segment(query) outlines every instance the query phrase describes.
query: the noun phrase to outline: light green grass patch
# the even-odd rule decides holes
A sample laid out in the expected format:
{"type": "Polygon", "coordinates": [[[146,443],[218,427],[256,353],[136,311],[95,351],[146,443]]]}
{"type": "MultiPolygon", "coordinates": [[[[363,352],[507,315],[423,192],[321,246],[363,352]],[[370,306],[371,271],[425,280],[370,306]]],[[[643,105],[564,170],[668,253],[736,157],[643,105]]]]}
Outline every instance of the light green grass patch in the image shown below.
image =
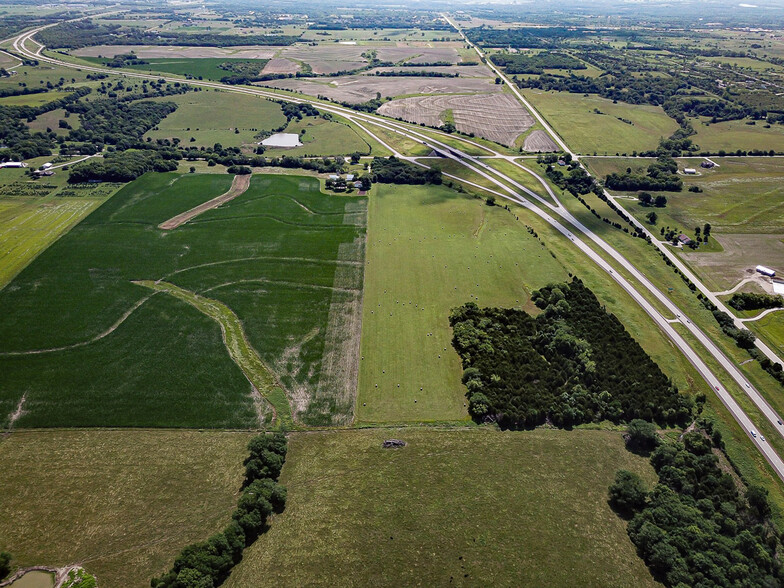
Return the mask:
{"type": "Polygon", "coordinates": [[[369,204],[369,224],[357,417],[358,422],[441,421],[467,418],[460,360],[452,348],[448,317],[452,308],[473,300],[481,306],[526,307],[531,290],[566,278],[566,271],[511,213],[499,207],[489,207],[481,200],[462,196],[444,186],[378,186],[369,204]]]}
{"type": "Polygon", "coordinates": [[[737,120],[708,124],[706,120],[693,120],[691,122],[697,134],[691,138],[700,150],[716,153],[723,150],[730,154],[740,150],[750,151],[755,149],[765,151],[773,150],[777,152],[784,152],[784,125],[775,124],[766,129],[764,121],[758,121],[753,125],[746,124],[746,120],[737,120]]]}
{"type": "Polygon", "coordinates": [[[678,127],[677,123],[665,114],[661,107],[645,105],[632,105],[619,102],[615,105],[611,100],[592,95],[587,96],[563,92],[544,92],[536,90],[523,90],[523,94],[548,121],[571,148],[582,154],[596,153],[601,154],[629,153],[657,148],[660,138],[670,136],[678,127]],[[620,118],[630,120],[633,124],[622,122],[620,118]],[[595,109],[603,113],[597,114],[595,109]]]}
{"type": "Polygon", "coordinates": [[[8,96],[0,98],[0,106],[39,106],[68,96],[71,92],[57,91],[49,91],[49,92],[12,96],[8,96]]]}

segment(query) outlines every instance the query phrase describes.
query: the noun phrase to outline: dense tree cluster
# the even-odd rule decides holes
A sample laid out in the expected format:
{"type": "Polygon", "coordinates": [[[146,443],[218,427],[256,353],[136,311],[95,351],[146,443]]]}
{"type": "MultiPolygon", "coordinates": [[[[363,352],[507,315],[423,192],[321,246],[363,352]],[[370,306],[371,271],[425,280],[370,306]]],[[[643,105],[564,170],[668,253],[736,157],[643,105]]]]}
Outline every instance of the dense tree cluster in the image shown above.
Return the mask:
{"type": "Polygon", "coordinates": [[[564,39],[580,38],[586,36],[586,30],[574,27],[532,27],[508,29],[498,29],[481,26],[465,31],[469,40],[482,47],[544,48],[553,48],[558,46],[559,42],[564,39]]]}
{"type": "Polygon", "coordinates": [[[737,310],[756,310],[761,309],[776,308],[784,306],[784,299],[779,295],[774,295],[745,292],[740,293],[734,293],[728,304],[737,310]]]}
{"type": "MultiPolygon", "coordinates": [[[[770,511],[766,490],[752,485],[741,492],[730,474],[724,472],[719,466],[719,459],[713,450],[713,442],[706,432],[698,430],[684,434],[681,442],[663,444],[652,453],[651,462],[659,477],[659,483],[649,493],[635,473],[620,471],[609,491],[610,503],[625,515],[634,514],[628,526],[628,532],[638,551],[656,578],[668,586],[715,587],[780,586],[784,580],[778,554],[780,546],[776,531],[769,519],[770,511]]],[[[714,434],[714,439],[721,443],[719,435],[714,434]]]]}
{"type": "Polygon", "coordinates": [[[246,471],[241,494],[231,522],[224,530],[205,541],[187,546],[178,556],[169,572],[151,581],[151,588],[211,588],[219,585],[227,579],[232,569],[242,558],[244,548],[250,545],[268,528],[267,519],[271,514],[283,512],[286,500],[286,489],[276,482],[286,457],[287,445],[285,435],[277,433],[272,435],[262,434],[252,439],[248,446],[250,453],[244,463],[246,471]]]}
{"type": "Polygon", "coordinates": [[[440,169],[432,167],[428,169],[423,168],[398,159],[393,156],[386,158],[374,157],[371,167],[371,179],[373,183],[412,184],[442,184],[442,174],[440,169]]]}
{"type": "Polygon", "coordinates": [[[628,170],[624,173],[611,173],[606,177],[605,184],[608,189],[627,191],[649,190],[654,191],[681,191],[683,187],[683,180],[677,175],[678,167],[674,159],[668,155],[660,155],[657,160],[649,165],[645,176],[628,170]]]}
{"type": "Polygon", "coordinates": [[[756,337],[752,332],[746,329],[739,329],[735,326],[733,318],[728,314],[714,307],[713,311],[713,315],[723,332],[734,339],[739,347],[746,349],[750,349],[754,347],[756,337]]]}
{"type": "Polygon", "coordinates": [[[617,423],[635,419],[654,420],[662,424],[682,423],[691,416],[691,398],[679,394],[677,389],[613,315],[607,313],[589,289],[576,278],[571,283],[551,285],[533,293],[532,299],[543,312],[535,318],[520,309],[481,308],[471,302],[452,311],[450,321],[453,331],[453,345],[462,359],[470,413],[478,420],[491,420],[512,428],[536,426],[546,422],[566,427],[582,423],[609,420],[617,423]]]}
{"type": "Polygon", "coordinates": [[[69,183],[79,183],[92,181],[129,182],[150,171],[162,172],[178,170],[177,162],[170,159],[164,159],[161,153],[155,150],[128,150],[121,153],[107,153],[105,157],[92,159],[78,164],[72,168],[68,179],[69,183]]]}
{"type": "Polygon", "coordinates": [[[132,66],[149,64],[150,63],[140,58],[134,53],[130,52],[131,53],[116,55],[111,59],[104,62],[106,66],[114,68],[120,68],[132,66]]]}
{"type": "Polygon", "coordinates": [[[177,105],[173,102],[136,101],[130,102],[124,100],[104,99],[91,102],[79,102],[68,106],[68,111],[79,114],[81,124],[80,128],[71,130],[68,136],[69,141],[114,145],[119,150],[144,147],[143,135],[176,109],[177,105]]]}
{"type": "Polygon", "coordinates": [[[144,45],[207,46],[222,47],[242,45],[291,45],[299,40],[299,36],[257,34],[245,35],[210,33],[183,33],[152,30],[134,27],[127,27],[116,24],[98,24],[88,20],[64,22],[53,27],[41,30],[36,36],[46,47],[75,49],[88,46],[105,45],[144,45]]]}
{"type": "Polygon", "coordinates": [[[545,69],[579,70],[588,68],[583,62],[565,53],[550,51],[543,51],[539,53],[498,53],[493,55],[492,59],[495,64],[503,68],[507,74],[542,74],[545,69]]]}

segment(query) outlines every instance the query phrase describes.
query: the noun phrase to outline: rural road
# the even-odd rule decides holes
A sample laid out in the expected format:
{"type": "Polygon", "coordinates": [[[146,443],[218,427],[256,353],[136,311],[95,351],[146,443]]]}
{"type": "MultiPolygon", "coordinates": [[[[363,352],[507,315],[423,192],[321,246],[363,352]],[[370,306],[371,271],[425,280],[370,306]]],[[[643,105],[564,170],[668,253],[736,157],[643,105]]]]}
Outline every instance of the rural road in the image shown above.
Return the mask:
{"type": "MultiPolygon", "coordinates": [[[[325,111],[334,113],[358,124],[375,125],[402,136],[422,143],[492,182],[500,188],[501,192],[490,191],[519,204],[545,220],[568,238],[593,261],[613,278],[653,319],[660,328],[684,354],[719,397],[779,477],[784,482],[784,463],[774,450],[757,436],[750,433],[758,429],[699,355],[664,316],[624,277],[617,272],[602,256],[581,239],[575,237],[574,232],[581,233],[621,266],[675,316],[681,319],[685,327],[709,352],[752,400],[779,432],[784,435],[784,428],[778,424],[779,417],[736,367],[696,325],[691,321],[632,264],[617,251],[574,217],[556,200],[555,206],[505,174],[493,168],[482,161],[413,128],[375,115],[362,113],[316,100],[291,96],[271,91],[161,75],[157,76],[139,73],[123,72],[125,77],[183,82],[196,86],[207,87],[298,103],[309,103],[325,111]],[[574,231],[568,228],[550,214],[520,194],[517,190],[535,199],[574,227],[574,231]]],[[[42,55],[42,45],[32,52],[24,46],[43,26],[18,35],[13,42],[14,49],[25,56],[69,68],[118,75],[117,71],[69,63],[42,55]]],[[[537,112],[531,109],[536,118],[553,136],[566,152],[572,153],[537,112]]],[[[487,147],[459,137],[451,137],[489,151],[487,147]]],[[[515,92],[524,104],[531,108],[522,96],[515,92]]],[[[431,133],[437,136],[445,136],[436,131],[431,133]]],[[[500,76],[515,90],[504,76],[500,76]]],[[[370,135],[378,139],[363,126],[370,135]]]]}

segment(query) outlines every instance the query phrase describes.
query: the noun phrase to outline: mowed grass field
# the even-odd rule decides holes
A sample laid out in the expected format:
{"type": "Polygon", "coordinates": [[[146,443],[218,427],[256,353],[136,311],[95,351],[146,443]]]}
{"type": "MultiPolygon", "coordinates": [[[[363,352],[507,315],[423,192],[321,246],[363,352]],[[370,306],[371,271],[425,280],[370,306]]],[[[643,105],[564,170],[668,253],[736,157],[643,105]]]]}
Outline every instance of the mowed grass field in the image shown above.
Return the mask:
{"type": "Polygon", "coordinates": [[[356,152],[366,155],[379,155],[378,150],[372,148],[370,143],[353,127],[346,123],[335,120],[326,120],[320,117],[304,117],[301,121],[293,120],[287,127],[284,132],[299,134],[303,146],[292,148],[268,148],[264,155],[271,157],[279,157],[284,155],[295,156],[322,156],[347,155],[356,152]]]}
{"type": "Polygon", "coordinates": [[[365,214],[365,199],[323,195],[317,179],[292,176],[253,176],[248,191],[222,207],[207,212],[171,232],[158,229],[158,224],[229,189],[231,175],[149,174],[128,185],[35,260],[0,293],[0,310],[6,318],[0,325],[0,412],[4,422],[24,398],[23,413],[16,427],[87,426],[258,427],[249,384],[226,350],[218,323],[186,302],[132,283],[139,280],[162,280],[226,305],[241,321],[246,338],[288,393],[298,417],[313,425],[350,421],[354,390],[338,377],[354,329],[341,330],[358,311],[354,309],[361,294],[365,214]],[[330,370],[321,369],[326,357],[330,370]]]}
{"type": "Polygon", "coordinates": [[[503,208],[489,207],[481,200],[468,197],[442,186],[399,186],[377,185],[369,204],[369,222],[357,419],[360,423],[377,422],[429,421],[467,419],[461,363],[451,344],[452,335],[448,320],[451,309],[471,301],[483,306],[532,307],[528,302],[531,291],[549,283],[567,279],[567,273],[543,245],[526,231],[524,224],[503,208]]]}
{"type": "Polygon", "coordinates": [[[15,567],[38,565],[61,566],[78,562],[97,577],[100,586],[147,587],[152,576],[166,571],[184,545],[204,539],[225,526],[234,510],[243,474],[242,464],[250,434],[244,433],[133,430],[109,430],[101,431],[56,431],[16,432],[0,441],[0,493],[3,497],[3,515],[0,519],[0,546],[13,554],[15,567]]]}
{"type": "Polygon", "coordinates": [[[411,428],[391,431],[371,430],[295,434],[290,437],[289,451],[280,481],[289,488],[286,510],[272,519],[270,530],[249,548],[225,585],[230,588],[261,585],[302,586],[337,584],[344,586],[656,586],[626,533],[626,524],[607,505],[607,490],[619,467],[637,472],[650,483],[654,477],[647,460],[626,452],[619,432],[576,430],[571,432],[552,430],[502,433],[491,429],[442,431],[411,428]],[[409,445],[399,450],[382,450],[382,440],[392,437],[404,439],[409,445]]]}
{"type": "Polygon", "coordinates": [[[177,110],[165,118],[153,129],[147,132],[144,136],[154,139],[166,139],[179,138],[184,146],[213,146],[216,142],[226,146],[236,146],[257,142],[256,135],[259,131],[276,129],[287,122],[279,104],[260,97],[208,90],[154,99],[160,101],[174,101],[178,106],[177,110]]]}
{"type": "Polygon", "coordinates": [[[71,92],[57,91],[50,91],[48,92],[36,93],[32,94],[12,96],[8,96],[0,98],[0,106],[39,106],[68,96],[71,92]]]}
{"type": "Polygon", "coordinates": [[[655,149],[660,138],[670,136],[678,127],[677,123],[665,114],[661,107],[645,105],[614,104],[611,100],[595,96],[561,92],[548,92],[526,89],[522,93],[549,122],[570,148],[581,154],[613,155],[655,149]],[[623,122],[621,118],[631,121],[633,125],[623,122]]]}

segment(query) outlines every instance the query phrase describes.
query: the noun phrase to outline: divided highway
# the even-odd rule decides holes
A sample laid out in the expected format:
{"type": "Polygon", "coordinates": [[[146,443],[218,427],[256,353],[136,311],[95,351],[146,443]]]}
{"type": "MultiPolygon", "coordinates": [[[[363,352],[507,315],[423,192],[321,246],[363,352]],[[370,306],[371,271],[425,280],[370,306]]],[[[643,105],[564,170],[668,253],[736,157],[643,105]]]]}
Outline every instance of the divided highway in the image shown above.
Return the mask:
{"type": "MultiPolygon", "coordinates": [[[[505,174],[491,167],[479,158],[470,155],[431,136],[446,136],[436,131],[425,134],[414,127],[375,115],[364,113],[312,99],[297,97],[263,89],[233,86],[219,83],[184,79],[172,76],[143,74],[75,64],[42,55],[43,46],[31,38],[46,26],[22,33],[13,40],[13,50],[26,57],[68,68],[150,80],[162,79],[172,82],[185,82],[191,85],[259,96],[298,103],[310,103],[322,110],[350,120],[399,157],[421,165],[415,157],[404,157],[392,146],[374,134],[368,127],[375,126],[423,144],[493,183],[499,190],[489,190],[481,185],[477,187],[519,204],[539,216],[564,235],[587,256],[610,276],[637,302],[687,358],[719,397],[779,477],[784,482],[784,463],[771,446],[758,435],[752,434],[757,428],[701,357],[662,314],[647,300],[633,284],[622,275],[601,255],[574,233],[580,234],[593,243],[635,279],[669,311],[682,322],[689,331],[708,351],[749,397],[780,433],[784,436],[784,428],[779,424],[780,418],[737,368],[699,328],[690,321],[670,299],[660,291],[630,262],[566,210],[543,179],[526,168],[522,168],[536,177],[550,194],[556,204],[551,203],[505,174]],[[27,49],[26,44],[29,40],[39,46],[34,50],[27,49]]],[[[565,152],[572,153],[541,116],[527,102],[503,74],[490,65],[553,137],[565,152]]],[[[478,146],[502,158],[506,157],[482,145],[461,137],[452,137],[468,144],[478,146]]]]}

